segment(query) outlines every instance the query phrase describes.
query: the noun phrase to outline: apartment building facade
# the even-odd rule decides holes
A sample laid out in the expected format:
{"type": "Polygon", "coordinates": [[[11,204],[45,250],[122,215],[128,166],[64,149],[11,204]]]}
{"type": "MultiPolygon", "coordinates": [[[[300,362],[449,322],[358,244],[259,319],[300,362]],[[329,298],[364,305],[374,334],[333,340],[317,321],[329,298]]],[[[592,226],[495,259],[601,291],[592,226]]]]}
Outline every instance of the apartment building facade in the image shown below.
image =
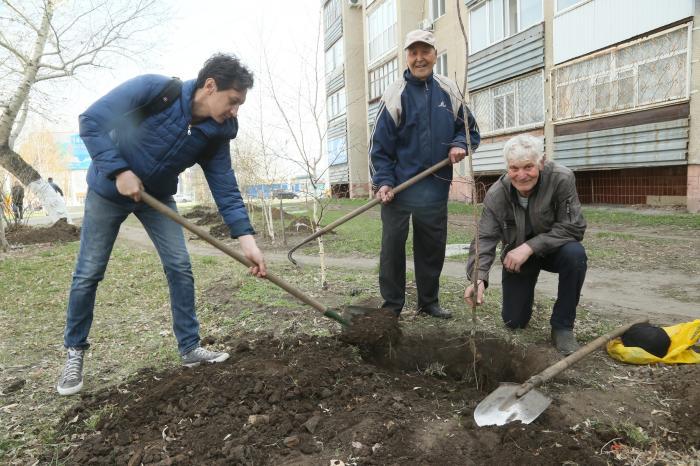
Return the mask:
{"type": "MultiPolygon", "coordinates": [[[[501,151],[506,140],[520,132],[542,137],[548,157],[575,170],[579,193],[583,203],[648,204],[684,204],[693,212],[700,211],[700,118],[700,99],[695,95],[700,84],[700,32],[696,15],[700,8],[700,0],[675,0],[667,3],[648,0],[467,0],[460,6],[469,38],[469,51],[465,49],[454,2],[435,0],[328,0],[323,3],[324,10],[334,3],[340,3],[342,20],[352,19],[343,36],[346,56],[356,59],[344,67],[345,80],[355,83],[355,94],[346,103],[345,123],[358,129],[347,147],[347,165],[354,168],[331,180],[331,184],[348,185],[347,193],[355,198],[366,194],[368,185],[367,144],[382,92],[405,69],[405,57],[400,43],[405,33],[417,27],[433,30],[437,39],[439,56],[435,71],[462,83],[466,59],[468,66],[469,103],[482,132],[482,144],[473,159],[475,173],[481,193],[505,170],[501,151]],[[364,80],[365,96],[357,94],[364,80]],[[367,128],[363,141],[361,127],[367,128]]],[[[465,163],[456,168],[457,183],[453,183],[452,197],[464,199],[466,185],[458,183],[466,174],[465,163]]],[[[342,164],[330,164],[331,173],[342,164]]]]}

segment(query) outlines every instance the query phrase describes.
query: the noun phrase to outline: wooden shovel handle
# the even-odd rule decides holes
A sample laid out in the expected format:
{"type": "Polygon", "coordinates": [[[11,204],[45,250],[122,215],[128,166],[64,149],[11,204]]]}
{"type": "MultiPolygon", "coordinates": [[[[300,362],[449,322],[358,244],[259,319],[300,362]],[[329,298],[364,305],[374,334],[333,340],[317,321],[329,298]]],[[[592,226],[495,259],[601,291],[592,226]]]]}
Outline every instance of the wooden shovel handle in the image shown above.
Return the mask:
{"type": "Polygon", "coordinates": [[[629,324],[624,325],[605,335],[601,336],[585,345],[575,352],[539,373],[533,376],[520,386],[516,393],[517,398],[521,397],[533,389],[552,378],[564,370],[570,367],[589,354],[613,339],[621,335],[635,325],[648,322],[648,318],[641,318],[629,324]]]}
{"type": "MultiPolygon", "coordinates": [[[[328,225],[305,238],[295,246],[288,251],[288,258],[293,264],[297,264],[292,255],[297,249],[311,241],[334,229],[340,225],[368,210],[381,202],[379,199],[373,198],[372,200],[347,214],[328,225]]],[[[426,177],[451,163],[448,157],[397,186],[391,190],[395,194],[404,190],[426,177]]]]}
{"type": "MultiPolygon", "coordinates": [[[[215,238],[208,232],[189,221],[176,212],[147,193],[142,190],[141,195],[141,200],[151,207],[182,226],[210,244],[242,264],[248,267],[255,266],[252,262],[242,254],[215,238]]],[[[265,278],[298,299],[314,308],[322,313],[326,313],[329,309],[321,303],[305,293],[268,271],[265,278]]]]}

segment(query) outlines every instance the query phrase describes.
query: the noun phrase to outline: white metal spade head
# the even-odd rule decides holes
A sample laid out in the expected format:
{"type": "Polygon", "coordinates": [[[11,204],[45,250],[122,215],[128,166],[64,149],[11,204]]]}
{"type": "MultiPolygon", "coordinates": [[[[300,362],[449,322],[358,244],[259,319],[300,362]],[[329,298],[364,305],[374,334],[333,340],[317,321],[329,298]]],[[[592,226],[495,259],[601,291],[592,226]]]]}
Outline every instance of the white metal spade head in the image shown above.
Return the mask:
{"type": "Polygon", "coordinates": [[[524,424],[528,424],[537,418],[551,403],[552,399],[534,389],[530,390],[521,397],[517,397],[516,393],[522,385],[513,383],[501,383],[499,387],[478,404],[474,412],[474,418],[478,426],[496,425],[500,426],[515,421],[520,421],[524,424]]]}

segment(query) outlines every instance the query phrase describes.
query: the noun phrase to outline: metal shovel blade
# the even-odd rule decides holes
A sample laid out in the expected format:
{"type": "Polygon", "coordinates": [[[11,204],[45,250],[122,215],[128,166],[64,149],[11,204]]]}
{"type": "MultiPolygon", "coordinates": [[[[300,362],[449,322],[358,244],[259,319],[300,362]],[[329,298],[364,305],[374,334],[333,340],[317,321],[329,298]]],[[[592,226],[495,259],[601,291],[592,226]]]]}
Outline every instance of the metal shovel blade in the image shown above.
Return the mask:
{"type": "Polygon", "coordinates": [[[515,394],[522,385],[513,383],[501,383],[499,387],[478,404],[474,412],[475,423],[480,426],[496,425],[500,426],[518,420],[524,424],[528,424],[537,418],[550,404],[552,399],[533,388],[519,399],[515,394]]]}

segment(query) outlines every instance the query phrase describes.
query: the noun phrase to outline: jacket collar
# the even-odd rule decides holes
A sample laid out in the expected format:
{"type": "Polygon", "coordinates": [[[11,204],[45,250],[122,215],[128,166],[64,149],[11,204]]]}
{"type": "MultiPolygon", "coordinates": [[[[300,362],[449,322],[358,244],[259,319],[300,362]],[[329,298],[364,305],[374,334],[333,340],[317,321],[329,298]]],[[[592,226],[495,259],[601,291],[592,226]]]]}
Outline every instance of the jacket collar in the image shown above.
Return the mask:
{"type": "Polygon", "coordinates": [[[407,83],[412,85],[423,86],[427,83],[428,85],[432,84],[433,78],[433,73],[424,81],[417,78],[413,76],[408,68],[404,72],[404,78],[407,83]]]}

